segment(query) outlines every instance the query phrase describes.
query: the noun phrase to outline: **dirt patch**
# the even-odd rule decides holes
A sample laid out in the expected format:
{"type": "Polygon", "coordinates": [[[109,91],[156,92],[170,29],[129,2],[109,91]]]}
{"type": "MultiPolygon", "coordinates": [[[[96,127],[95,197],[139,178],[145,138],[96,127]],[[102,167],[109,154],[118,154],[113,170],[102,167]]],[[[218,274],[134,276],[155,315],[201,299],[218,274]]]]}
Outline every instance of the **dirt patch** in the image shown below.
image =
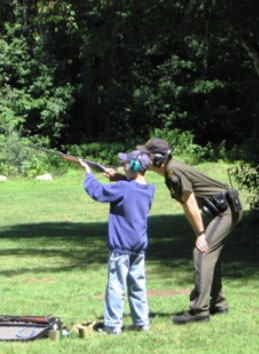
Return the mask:
{"type": "Polygon", "coordinates": [[[250,307],[250,312],[259,312],[259,308],[257,307],[252,307],[251,309],[250,307]]]}
{"type": "Polygon", "coordinates": [[[27,278],[26,277],[25,282],[30,283],[37,283],[35,282],[44,283],[52,283],[54,282],[53,279],[45,277],[46,278],[40,278],[30,277],[32,278],[27,278]]]}
{"type": "MultiPolygon", "coordinates": [[[[148,297],[171,297],[177,295],[184,295],[189,294],[190,290],[188,289],[176,289],[172,290],[164,289],[161,289],[157,290],[148,290],[148,297]]],[[[97,299],[104,299],[104,294],[96,294],[94,297],[97,299]]]]}
{"type": "Polygon", "coordinates": [[[160,289],[158,290],[148,290],[148,296],[153,297],[170,297],[176,295],[185,295],[190,293],[189,289],[176,289],[172,290],[160,289]]]}

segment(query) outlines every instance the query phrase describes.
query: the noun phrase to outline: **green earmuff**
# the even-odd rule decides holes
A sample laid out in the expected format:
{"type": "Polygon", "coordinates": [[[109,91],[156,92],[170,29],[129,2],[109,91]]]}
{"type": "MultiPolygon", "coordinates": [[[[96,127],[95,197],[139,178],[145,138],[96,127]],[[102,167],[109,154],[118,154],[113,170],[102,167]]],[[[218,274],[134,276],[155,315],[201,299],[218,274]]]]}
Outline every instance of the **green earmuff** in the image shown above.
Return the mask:
{"type": "Polygon", "coordinates": [[[137,158],[131,160],[129,164],[129,169],[130,171],[135,173],[139,171],[141,168],[141,162],[140,162],[138,157],[135,157],[137,158]]]}

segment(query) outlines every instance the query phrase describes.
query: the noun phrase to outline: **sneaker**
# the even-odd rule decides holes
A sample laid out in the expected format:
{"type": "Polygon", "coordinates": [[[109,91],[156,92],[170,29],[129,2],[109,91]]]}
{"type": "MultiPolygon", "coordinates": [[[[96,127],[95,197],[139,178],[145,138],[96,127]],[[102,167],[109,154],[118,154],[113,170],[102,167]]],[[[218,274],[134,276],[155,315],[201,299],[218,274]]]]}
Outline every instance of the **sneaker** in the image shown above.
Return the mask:
{"type": "Polygon", "coordinates": [[[120,335],[121,333],[121,329],[117,327],[112,327],[104,325],[103,327],[98,329],[98,333],[103,334],[120,335]]]}
{"type": "Polygon", "coordinates": [[[209,322],[210,319],[209,316],[204,315],[194,314],[190,311],[187,311],[179,315],[174,316],[173,321],[174,324],[185,324],[193,322],[209,322]]]}
{"type": "Polygon", "coordinates": [[[214,309],[210,309],[210,314],[212,315],[221,314],[225,314],[225,315],[229,313],[229,312],[228,308],[223,309],[217,308],[212,308],[214,309]]]}
{"type": "Polygon", "coordinates": [[[130,327],[129,325],[129,330],[133,330],[137,331],[148,332],[150,330],[150,326],[148,325],[141,325],[143,326],[139,325],[131,325],[130,327]]]}

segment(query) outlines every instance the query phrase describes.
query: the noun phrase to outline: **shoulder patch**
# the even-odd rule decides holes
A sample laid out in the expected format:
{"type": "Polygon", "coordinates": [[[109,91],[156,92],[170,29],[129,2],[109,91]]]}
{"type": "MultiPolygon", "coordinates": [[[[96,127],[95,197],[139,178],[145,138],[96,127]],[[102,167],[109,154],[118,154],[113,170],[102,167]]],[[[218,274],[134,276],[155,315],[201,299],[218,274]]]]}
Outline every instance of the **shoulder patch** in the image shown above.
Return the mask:
{"type": "Polygon", "coordinates": [[[172,198],[174,198],[180,202],[182,202],[181,197],[182,194],[181,181],[180,177],[175,173],[173,169],[171,169],[167,171],[166,182],[166,184],[168,188],[170,191],[172,198]]]}
{"type": "Polygon", "coordinates": [[[171,181],[173,183],[178,183],[180,179],[178,175],[175,173],[173,169],[170,169],[168,172],[168,177],[171,181]]]}

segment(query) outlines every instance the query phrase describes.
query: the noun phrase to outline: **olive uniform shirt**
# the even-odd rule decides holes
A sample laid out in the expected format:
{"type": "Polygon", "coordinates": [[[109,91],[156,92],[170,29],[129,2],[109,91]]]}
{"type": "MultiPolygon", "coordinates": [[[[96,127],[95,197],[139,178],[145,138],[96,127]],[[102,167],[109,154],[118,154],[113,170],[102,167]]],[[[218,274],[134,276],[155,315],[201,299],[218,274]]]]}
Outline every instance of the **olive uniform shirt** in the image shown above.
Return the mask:
{"type": "Polygon", "coordinates": [[[205,203],[204,198],[208,198],[212,196],[216,195],[221,192],[226,192],[228,186],[208,176],[202,172],[191,166],[177,160],[171,159],[167,165],[166,169],[165,182],[169,190],[170,190],[171,196],[182,204],[182,196],[183,192],[187,191],[194,194],[197,200],[198,205],[201,210],[205,203]]]}

